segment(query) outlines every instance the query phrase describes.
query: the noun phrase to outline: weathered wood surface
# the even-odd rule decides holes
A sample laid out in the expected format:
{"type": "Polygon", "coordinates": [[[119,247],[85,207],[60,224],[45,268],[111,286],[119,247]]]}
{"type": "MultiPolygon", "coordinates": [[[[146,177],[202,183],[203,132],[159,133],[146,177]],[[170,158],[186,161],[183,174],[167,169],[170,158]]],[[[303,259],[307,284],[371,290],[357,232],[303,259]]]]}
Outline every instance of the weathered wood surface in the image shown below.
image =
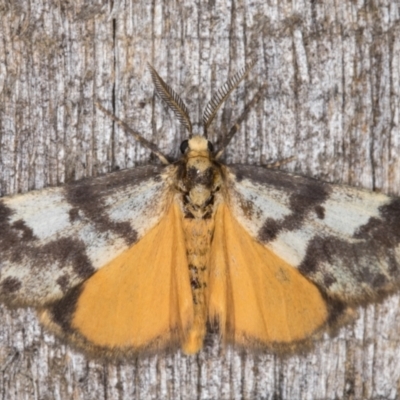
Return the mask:
{"type": "MultiPolygon", "coordinates": [[[[0,1],[0,195],[29,190],[148,162],[151,155],[118,128],[93,105],[97,99],[171,155],[176,153],[184,132],[155,96],[145,62],[150,61],[185,100],[195,121],[200,120],[202,110],[211,93],[248,60],[257,56],[259,61],[247,81],[235,92],[215,125],[215,135],[224,130],[224,123],[242,111],[245,103],[263,83],[268,83],[265,98],[252,112],[229,148],[225,161],[258,164],[295,155],[297,160],[283,168],[326,180],[354,185],[400,195],[400,57],[400,6],[398,1],[304,0],[211,2],[81,1],[75,2],[43,0],[0,1]]],[[[245,399],[399,399],[400,319],[398,296],[393,296],[380,305],[361,310],[359,319],[332,339],[327,336],[308,354],[283,359],[270,354],[243,354],[231,349],[222,350],[213,335],[203,352],[193,358],[177,354],[141,359],[119,365],[88,360],[41,329],[33,311],[0,309],[0,393],[2,399],[245,399]]]]}

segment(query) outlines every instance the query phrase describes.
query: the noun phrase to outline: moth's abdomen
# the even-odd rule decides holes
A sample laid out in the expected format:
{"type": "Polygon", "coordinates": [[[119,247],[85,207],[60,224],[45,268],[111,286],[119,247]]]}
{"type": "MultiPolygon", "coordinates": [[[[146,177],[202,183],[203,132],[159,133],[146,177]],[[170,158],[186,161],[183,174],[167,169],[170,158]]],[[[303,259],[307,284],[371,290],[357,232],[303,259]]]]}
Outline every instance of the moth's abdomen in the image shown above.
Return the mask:
{"type": "Polygon", "coordinates": [[[207,312],[206,300],[207,298],[208,272],[208,267],[210,247],[214,229],[214,221],[212,218],[206,219],[201,219],[185,218],[183,224],[184,234],[187,253],[190,281],[192,292],[194,308],[194,317],[193,324],[182,347],[185,352],[192,355],[201,349],[206,330],[207,312]]]}

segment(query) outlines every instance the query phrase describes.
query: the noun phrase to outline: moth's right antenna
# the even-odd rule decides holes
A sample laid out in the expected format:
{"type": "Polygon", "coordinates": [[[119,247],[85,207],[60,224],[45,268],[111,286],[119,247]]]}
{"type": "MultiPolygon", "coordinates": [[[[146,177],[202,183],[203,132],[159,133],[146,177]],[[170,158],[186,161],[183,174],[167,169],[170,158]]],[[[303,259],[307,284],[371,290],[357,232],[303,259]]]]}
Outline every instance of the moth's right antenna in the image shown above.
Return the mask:
{"type": "Polygon", "coordinates": [[[240,83],[250,71],[257,61],[256,59],[247,64],[223,85],[211,99],[206,106],[204,111],[202,120],[203,120],[204,135],[207,139],[207,132],[208,128],[214,119],[217,112],[222,105],[231,93],[240,83]]]}
{"type": "Polygon", "coordinates": [[[193,136],[192,135],[192,125],[189,116],[187,108],[178,94],[162,79],[154,68],[149,63],[148,66],[157,93],[161,98],[169,107],[174,113],[182,125],[187,129],[189,133],[189,137],[193,136]]]}

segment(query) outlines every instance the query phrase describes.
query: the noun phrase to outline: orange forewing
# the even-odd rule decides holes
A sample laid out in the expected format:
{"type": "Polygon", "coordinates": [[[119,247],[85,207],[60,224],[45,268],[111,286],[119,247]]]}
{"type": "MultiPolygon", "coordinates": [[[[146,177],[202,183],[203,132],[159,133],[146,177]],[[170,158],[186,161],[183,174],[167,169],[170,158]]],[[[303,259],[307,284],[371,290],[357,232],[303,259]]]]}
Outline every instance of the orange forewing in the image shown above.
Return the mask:
{"type": "Polygon", "coordinates": [[[271,251],[254,240],[234,218],[226,204],[221,204],[216,214],[215,227],[210,259],[209,296],[208,305],[210,321],[218,321],[222,335],[226,341],[245,345],[266,346],[276,344],[286,344],[306,339],[325,324],[328,317],[327,305],[316,286],[303,277],[298,271],[271,251]]]}
{"type": "Polygon", "coordinates": [[[181,343],[193,320],[193,305],[187,263],[187,259],[180,212],[177,205],[173,203],[167,214],[156,227],[144,236],[141,240],[96,273],[85,283],[72,319],[72,328],[95,345],[106,348],[128,348],[137,350],[163,348],[173,343],[181,343]]]}

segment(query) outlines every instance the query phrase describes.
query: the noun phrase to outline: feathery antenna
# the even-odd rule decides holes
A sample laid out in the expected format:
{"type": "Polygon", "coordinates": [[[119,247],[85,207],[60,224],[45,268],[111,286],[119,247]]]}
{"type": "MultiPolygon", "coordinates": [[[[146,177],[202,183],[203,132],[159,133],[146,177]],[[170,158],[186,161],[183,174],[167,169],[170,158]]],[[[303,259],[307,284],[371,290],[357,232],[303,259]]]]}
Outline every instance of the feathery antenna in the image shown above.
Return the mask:
{"type": "Polygon", "coordinates": [[[256,59],[247,64],[223,85],[211,99],[208,103],[204,111],[202,121],[203,119],[204,135],[207,138],[207,130],[210,125],[214,119],[217,112],[222,105],[231,93],[240,83],[250,71],[257,61],[256,59]]]}
{"type": "Polygon", "coordinates": [[[164,81],[150,64],[148,64],[149,71],[150,71],[155,88],[157,93],[161,98],[169,107],[174,113],[180,122],[188,131],[190,137],[192,134],[192,125],[189,116],[187,108],[178,94],[166,83],[164,81]]]}

